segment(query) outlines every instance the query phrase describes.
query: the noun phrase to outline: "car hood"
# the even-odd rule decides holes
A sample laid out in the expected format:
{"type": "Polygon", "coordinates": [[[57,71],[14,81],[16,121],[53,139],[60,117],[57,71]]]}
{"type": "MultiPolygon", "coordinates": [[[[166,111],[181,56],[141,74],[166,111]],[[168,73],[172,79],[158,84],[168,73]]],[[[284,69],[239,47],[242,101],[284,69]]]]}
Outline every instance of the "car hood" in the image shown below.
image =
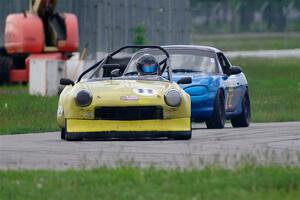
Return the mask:
{"type": "Polygon", "coordinates": [[[100,81],[90,81],[78,83],[74,89],[75,90],[85,89],[89,91],[93,95],[94,99],[100,99],[109,101],[110,100],[124,98],[124,101],[128,100],[129,101],[134,101],[134,98],[149,98],[154,97],[152,98],[162,97],[168,89],[174,88],[176,85],[169,82],[157,81],[133,80],[104,80],[100,81]]]}
{"type": "Polygon", "coordinates": [[[218,88],[218,83],[221,77],[220,75],[210,74],[201,73],[197,74],[193,73],[174,73],[173,76],[173,81],[176,82],[183,77],[191,77],[192,79],[192,83],[190,84],[180,84],[180,87],[184,89],[197,85],[199,85],[207,87],[209,89],[214,90],[217,86],[218,88]]]}

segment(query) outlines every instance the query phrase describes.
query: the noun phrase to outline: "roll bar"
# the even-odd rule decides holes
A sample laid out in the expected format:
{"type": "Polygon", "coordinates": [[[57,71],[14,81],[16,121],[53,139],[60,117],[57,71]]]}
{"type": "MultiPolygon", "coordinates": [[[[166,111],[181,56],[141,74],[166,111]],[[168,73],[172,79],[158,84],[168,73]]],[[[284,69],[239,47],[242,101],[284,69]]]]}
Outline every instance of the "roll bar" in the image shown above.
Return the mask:
{"type": "MultiPolygon", "coordinates": [[[[170,57],[169,53],[163,48],[159,46],[151,45],[126,45],[128,46],[124,46],[115,51],[111,53],[105,58],[97,62],[92,66],[80,74],[80,75],[77,80],[77,82],[79,82],[83,76],[92,70],[96,68],[103,63],[105,63],[108,59],[112,58],[112,57],[125,49],[146,49],[144,48],[153,49],[157,49],[161,50],[166,56],[168,60],[170,57]]],[[[171,75],[170,76],[171,78],[171,75]]]]}

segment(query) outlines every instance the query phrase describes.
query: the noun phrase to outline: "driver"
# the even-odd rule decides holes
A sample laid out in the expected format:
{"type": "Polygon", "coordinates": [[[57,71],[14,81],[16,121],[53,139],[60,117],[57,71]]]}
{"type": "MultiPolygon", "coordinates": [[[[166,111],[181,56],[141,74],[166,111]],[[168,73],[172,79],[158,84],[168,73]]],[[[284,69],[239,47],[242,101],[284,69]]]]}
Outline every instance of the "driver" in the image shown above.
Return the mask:
{"type": "Polygon", "coordinates": [[[149,54],[145,54],[139,58],[137,62],[137,69],[138,75],[142,76],[145,75],[160,75],[160,69],[159,64],[155,57],[152,55],[149,54]]]}

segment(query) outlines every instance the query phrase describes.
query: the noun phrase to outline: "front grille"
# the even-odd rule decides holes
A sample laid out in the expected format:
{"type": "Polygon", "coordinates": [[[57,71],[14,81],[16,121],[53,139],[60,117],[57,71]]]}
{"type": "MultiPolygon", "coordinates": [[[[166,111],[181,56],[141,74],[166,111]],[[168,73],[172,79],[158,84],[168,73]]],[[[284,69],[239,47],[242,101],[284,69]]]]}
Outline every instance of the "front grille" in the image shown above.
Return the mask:
{"type": "Polygon", "coordinates": [[[95,119],[112,120],[142,120],[159,119],[163,119],[163,111],[162,107],[158,106],[136,106],[132,107],[104,107],[96,108],[95,111],[95,119]]]}

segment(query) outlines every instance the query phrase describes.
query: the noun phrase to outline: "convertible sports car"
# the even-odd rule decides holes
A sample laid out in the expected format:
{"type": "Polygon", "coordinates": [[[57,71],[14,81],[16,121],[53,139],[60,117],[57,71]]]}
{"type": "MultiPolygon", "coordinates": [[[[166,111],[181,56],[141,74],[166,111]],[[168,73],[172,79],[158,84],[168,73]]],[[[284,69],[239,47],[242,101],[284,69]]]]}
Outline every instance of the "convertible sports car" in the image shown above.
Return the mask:
{"type": "MultiPolygon", "coordinates": [[[[60,83],[66,86],[60,96],[57,113],[57,120],[61,130],[61,138],[68,140],[76,140],[106,138],[135,138],[164,137],[174,139],[190,139],[192,134],[191,127],[191,106],[190,97],[178,84],[173,82],[172,75],[172,71],[168,52],[160,46],[125,46],[110,54],[105,58],[89,68],[80,75],[76,83],[68,79],[61,79],[60,83]],[[128,50],[145,49],[155,49],[161,53],[160,60],[151,55],[138,53],[134,54],[122,76],[120,76],[122,70],[120,64],[113,63],[114,56],[124,50],[128,50]]],[[[177,82],[181,84],[187,84],[191,83],[191,77],[181,77],[177,82]]]]}
{"type": "MultiPolygon", "coordinates": [[[[233,127],[248,127],[250,122],[251,113],[250,112],[250,100],[248,90],[248,84],[245,76],[240,67],[232,66],[224,54],[219,50],[215,48],[203,46],[181,45],[162,46],[169,52],[172,66],[173,76],[173,80],[176,81],[184,77],[192,77],[192,83],[179,85],[191,96],[192,116],[192,120],[198,122],[206,122],[207,128],[223,128],[226,119],[230,119],[233,127]]],[[[150,54],[154,54],[157,58],[161,57],[161,53],[154,49],[145,51],[150,54]]]]}

